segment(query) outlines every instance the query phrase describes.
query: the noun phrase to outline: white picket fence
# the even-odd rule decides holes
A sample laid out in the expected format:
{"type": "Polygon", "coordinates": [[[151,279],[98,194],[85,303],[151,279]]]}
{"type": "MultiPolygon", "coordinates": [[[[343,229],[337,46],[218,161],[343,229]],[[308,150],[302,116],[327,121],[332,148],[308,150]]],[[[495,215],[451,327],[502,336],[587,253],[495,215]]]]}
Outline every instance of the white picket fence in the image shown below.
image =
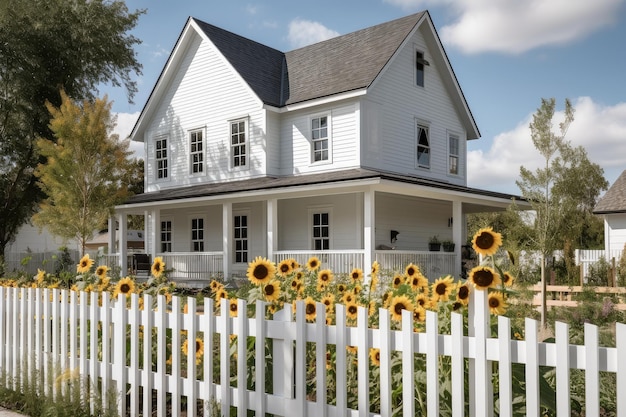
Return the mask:
{"type": "MultiPolygon", "coordinates": [[[[175,296],[170,307],[163,296],[158,296],[156,309],[139,309],[139,297],[134,293],[128,304],[121,294],[119,300],[110,300],[108,294],[82,293],[44,289],[0,288],[0,384],[19,390],[22,376],[37,368],[43,381],[54,381],[60,369],[76,370],[104,392],[112,388],[120,393],[118,407],[119,415],[177,415],[183,401],[193,405],[199,400],[215,399],[221,403],[222,416],[229,416],[233,406],[240,417],[253,409],[256,416],[271,414],[285,416],[392,416],[392,392],[397,389],[398,377],[392,370],[392,359],[401,357],[402,415],[406,417],[422,414],[415,406],[416,360],[424,360],[426,372],[426,397],[428,416],[440,416],[440,361],[447,356],[451,369],[451,404],[453,417],[466,414],[465,393],[469,392],[469,416],[512,416],[515,407],[525,406],[527,416],[540,416],[540,367],[547,366],[556,369],[556,399],[558,416],[571,416],[570,373],[572,369],[585,369],[585,416],[600,416],[600,372],[616,373],[617,416],[626,416],[626,324],[616,324],[616,347],[600,347],[598,327],[585,325],[584,345],[570,345],[568,324],[557,323],[554,343],[539,342],[539,323],[527,318],[525,322],[525,340],[512,340],[509,318],[498,317],[497,338],[491,335],[486,294],[480,291],[472,291],[467,334],[460,314],[452,314],[450,334],[439,334],[437,313],[427,312],[425,333],[413,332],[413,314],[404,310],[400,330],[394,330],[387,310],[380,310],[379,328],[368,328],[368,311],[359,307],[356,327],[347,326],[345,306],[336,305],[336,325],[325,325],[325,306],[318,304],[316,322],[306,322],[304,303],[299,302],[294,316],[289,309],[278,312],[273,319],[265,319],[265,303],[256,303],[254,318],[245,317],[246,301],[237,300],[239,316],[229,317],[229,302],[224,299],[219,316],[213,313],[213,301],[206,298],[203,314],[196,314],[196,301],[190,297],[187,314],[181,312],[181,300],[175,296]],[[200,336],[204,342],[202,369],[196,369],[193,347],[185,359],[181,353],[182,330],[191,342],[200,336]],[[524,366],[525,404],[513,404],[513,364],[524,366]],[[353,364],[345,350],[349,345],[357,348],[358,386],[356,392],[347,392],[347,371],[353,364]],[[371,393],[369,348],[380,348],[379,392],[371,393]],[[327,352],[335,348],[336,398],[328,398],[327,352]],[[308,368],[307,350],[313,346],[315,355],[314,370],[308,368]],[[499,375],[499,383],[495,389],[491,381],[495,361],[499,375]],[[273,353],[269,359],[265,349],[267,338],[272,341],[273,353]],[[370,411],[372,396],[379,398],[377,411],[370,411]],[[356,408],[350,410],[347,403],[357,394],[356,408]],[[307,381],[314,385],[316,394],[311,397],[307,381]],[[266,378],[271,371],[273,384],[267,387],[266,378]],[[166,364],[171,346],[171,366],[166,364]],[[246,343],[233,342],[230,335],[246,343]]],[[[42,387],[49,395],[56,395],[64,387],[54,384],[42,387]]],[[[152,305],[152,297],[145,295],[144,306],[152,305]]],[[[192,405],[186,411],[189,416],[197,415],[192,405]]]]}

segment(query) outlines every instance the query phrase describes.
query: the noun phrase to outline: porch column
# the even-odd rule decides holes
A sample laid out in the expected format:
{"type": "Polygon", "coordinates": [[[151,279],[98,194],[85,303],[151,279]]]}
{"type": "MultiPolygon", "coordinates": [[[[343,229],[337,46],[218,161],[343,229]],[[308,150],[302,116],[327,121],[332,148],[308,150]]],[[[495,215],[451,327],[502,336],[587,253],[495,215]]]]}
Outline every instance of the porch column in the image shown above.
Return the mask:
{"type": "Polygon", "coordinates": [[[455,269],[454,267],[455,278],[460,277],[461,273],[461,253],[462,249],[464,221],[461,201],[452,201],[452,232],[453,242],[455,242],[455,269]]]}
{"type": "Polygon", "coordinates": [[[371,270],[371,266],[375,258],[375,191],[370,189],[364,192],[364,211],[363,209],[364,217],[363,221],[364,229],[364,263],[363,267],[365,278],[365,283],[367,284],[370,278],[368,277],[371,270]]]}
{"type": "Polygon", "coordinates": [[[127,251],[127,213],[122,213],[118,215],[119,239],[119,248],[118,252],[120,257],[119,264],[120,268],[120,276],[125,276],[128,274],[127,251]]]}
{"type": "Polygon", "coordinates": [[[278,248],[277,247],[277,227],[278,223],[277,206],[277,199],[268,199],[267,202],[267,256],[270,261],[274,261],[273,257],[278,248]]]}
{"type": "Polygon", "coordinates": [[[108,219],[108,254],[112,254],[117,253],[116,242],[116,225],[115,216],[110,216],[108,219]]]}
{"type": "Polygon", "coordinates": [[[150,212],[150,217],[149,215],[150,222],[148,226],[150,232],[146,244],[146,253],[150,254],[152,261],[157,257],[160,250],[160,236],[161,238],[160,229],[160,210],[155,209],[150,212]]]}
{"type": "Polygon", "coordinates": [[[228,202],[222,204],[223,210],[223,275],[226,282],[230,279],[231,244],[233,234],[232,203],[228,202]]]}

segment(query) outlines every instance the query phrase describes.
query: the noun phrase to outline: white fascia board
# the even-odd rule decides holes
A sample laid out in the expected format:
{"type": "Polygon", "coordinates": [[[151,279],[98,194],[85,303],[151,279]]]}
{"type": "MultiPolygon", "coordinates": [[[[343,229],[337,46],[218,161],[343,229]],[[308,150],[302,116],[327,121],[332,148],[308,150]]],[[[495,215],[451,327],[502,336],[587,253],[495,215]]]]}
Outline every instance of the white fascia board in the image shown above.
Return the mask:
{"type": "Polygon", "coordinates": [[[349,99],[367,95],[367,89],[361,89],[339,94],[306,101],[281,107],[277,107],[265,104],[262,108],[279,113],[283,113],[305,109],[349,99]]]}

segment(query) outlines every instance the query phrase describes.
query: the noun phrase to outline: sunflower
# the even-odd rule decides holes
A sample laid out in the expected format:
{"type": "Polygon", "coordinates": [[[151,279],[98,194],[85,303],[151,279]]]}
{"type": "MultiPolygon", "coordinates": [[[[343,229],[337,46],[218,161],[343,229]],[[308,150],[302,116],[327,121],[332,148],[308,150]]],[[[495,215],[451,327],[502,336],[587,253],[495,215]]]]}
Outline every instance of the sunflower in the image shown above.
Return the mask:
{"type": "Polygon", "coordinates": [[[35,277],[37,284],[41,285],[43,283],[46,274],[44,270],[42,270],[38,269],[38,272],[36,276],[35,277]]]}
{"type": "Polygon", "coordinates": [[[389,309],[392,315],[392,319],[397,321],[401,321],[402,317],[402,310],[414,311],[414,307],[408,297],[404,295],[400,295],[392,298],[389,309]]]}
{"type": "Polygon", "coordinates": [[[459,283],[459,285],[457,289],[456,301],[460,303],[465,306],[468,305],[470,292],[471,288],[468,283],[469,282],[466,282],[462,284],[459,283]]]}
{"type": "Polygon", "coordinates": [[[348,353],[356,355],[358,353],[358,349],[357,347],[352,345],[348,345],[347,347],[346,345],[346,349],[348,353]]]}
{"type": "MultiPolygon", "coordinates": [[[[196,364],[200,364],[204,351],[204,344],[201,338],[196,338],[195,345],[195,352],[196,364]]],[[[188,340],[185,340],[181,348],[182,352],[185,356],[188,356],[189,352],[188,344],[188,340]]]]}
{"type": "Polygon", "coordinates": [[[156,278],[160,278],[163,273],[165,269],[165,264],[162,258],[163,257],[156,257],[151,267],[151,274],[156,278]]]}
{"type": "Polygon", "coordinates": [[[380,366],[380,349],[376,348],[370,348],[369,355],[372,364],[376,366],[380,366]]]}
{"type": "Polygon", "coordinates": [[[501,279],[498,273],[493,269],[489,267],[485,266],[478,266],[470,270],[469,277],[469,281],[472,282],[476,289],[483,290],[490,288],[494,288],[501,284],[501,279]]]}
{"type": "Polygon", "coordinates": [[[276,268],[274,263],[263,257],[257,256],[254,261],[250,263],[247,272],[247,276],[250,282],[255,285],[259,285],[267,283],[274,276],[276,272],[276,268]]]}
{"type": "Polygon", "coordinates": [[[404,284],[405,279],[402,275],[398,274],[397,273],[394,277],[392,282],[393,288],[397,288],[401,285],[404,284]]]}
{"type": "Polygon", "coordinates": [[[106,276],[109,270],[108,266],[104,265],[101,265],[97,267],[95,273],[97,277],[101,279],[106,276]]]}
{"type": "Polygon", "coordinates": [[[293,278],[290,283],[290,287],[293,291],[297,291],[301,282],[298,278],[293,278]]]}
{"type": "Polygon", "coordinates": [[[305,300],[305,310],[306,318],[308,321],[312,321],[315,319],[316,315],[316,304],[314,299],[310,296],[308,296],[305,300]]]}
{"type": "Polygon", "coordinates": [[[293,258],[288,259],[288,260],[290,263],[292,270],[296,270],[300,268],[300,264],[293,258]]]}
{"type": "Polygon", "coordinates": [[[420,274],[420,270],[418,266],[413,264],[414,263],[410,263],[406,266],[405,271],[405,275],[410,278],[412,278],[419,275],[420,274]]]}
{"type": "Polygon", "coordinates": [[[306,266],[308,270],[312,272],[315,271],[320,268],[321,264],[321,262],[318,257],[314,256],[311,256],[307,262],[306,266]]]}
{"type": "Polygon", "coordinates": [[[430,301],[427,295],[423,293],[416,295],[415,301],[418,306],[420,306],[425,309],[429,306],[430,302],[430,301]]]}
{"type": "Polygon", "coordinates": [[[292,273],[293,269],[292,264],[293,260],[291,259],[287,259],[280,262],[277,269],[278,269],[278,273],[283,277],[284,277],[292,273]]]}
{"type": "Polygon", "coordinates": [[[505,286],[509,287],[512,286],[515,280],[515,277],[507,271],[503,273],[502,282],[505,286]]]}
{"type": "Polygon", "coordinates": [[[324,287],[328,286],[333,279],[333,274],[331,270],[327,269],[318,272],[317,279],[318,284],[324,287]]]}
{"type": "Polygon", "coordinates": [[[273,301],[278,299],[280,295],[281,292],[280,283],[278,280],[271,280],[270,282],[263,287],[263,293],[267,301],[273,301]]]}
{"type": "Polygon", "coordinates": [[[343,294],[346,290],[346,285],[342,283],[341,283],[336,286],[336,289],[339,294],[343,294]]]}
{"type": "Polygon", "coordinates": [[[413,310],[413,318],[414,322],[418,322],[421,323],[425,322],[426,318],[426,309],[421,306],[417,305],[413,310]]]}
{"type": "Polygon", "coordinates": [[[372,265],[371,275],[377,275],[380,271],[380,264],[377,262],[379,261],[374,261],[372,265]]]}
{"type": "Polygon", "coordinates": [[[393,292],[389,291],[387,292],[385,292],[382,296],[382,304],[383,308],[387,308],[388,305],[391,300],[393,292]]]}
{"type": "Polygon", "coordinates": [[[432,288],[431,292],[433,301],[437,302],[440,301],[448,301],[449,296],[453,288],[454,279],[449,275],[443,278],[439,278],[432,284],[432,288]]]}
{"type": "Polygon", "coordinates": [[[376,290],[378,283],[378,276],[375,274],[371,276],[370,285],[370,293],[376,290]]]}
{"type": "Polygon", "coordinates": [[[376,310],[377,304],[375,300],[371,300],[369,301],[368,310],[368,315],[371,316],[375,314],[376,312],[376,310]]]}
{"type": "Polygon", "coordinates": [[[230,301],[229,308],[229,312],[231,317],[237,317],[238,313],[238,307],[237,300],[236,298],[232,298],[228,301],[230,301]]]}
{"type": "Polygon", "coordinates": [[[334,294],[330,293],[326,293],[321,299],[320,301],[326,306],[326,310],[328,311],[332,310],[332,308],[334,304],[335,298],[334,294]]]}
{"type": "Polygon", "coordinates": [[[347,305],[348,304],[354,301],[354,296],[352,293],[348,292],[342,296],[342,302],[347,305]]]}
{"type": "Polygon", "coordinates": [[[353,320],[357,319],[358,307],[358,306],[355,301],[350,301],[352,302],[346,303],[346,315],[348,319],[352,319],[353,320]]]}
{"type": "Polygon", "coordinates": [[[126,297],[129,297],[135,290],[135,284],[132,278],[127,277],[118,281],[115,287],[113,297],[116,300],[119,294],[125,294],[126,297]]]}
{"type": "Polygon", "coordinates": [[[411,286],[414,291],[424,291],[428,286],[429,285],[428,280],[421,272],[416,273],[414,276],[409,278],[409,281],[411,286]]]}
{"type": "Polygon", "coordinates": [[[222,288],[219,288],[215,293],[216,306],[217,304],[218,308],[221,304],[221,300],[224,298],[228,298],[228,296],[226,290],[222,288]]]}
{"type": "Polygon", "coordinates": [[[85,254],[80,260],[77,266],[77,273],[81,273],[80,274],[89,272],[94,263],[94,260],[90,258],[89,254],[85,254]]]}
{"type": "Polygon", "coordinates": [[[480,254],[484,256],[489,256],[495,254],[500,246],[502,245],[502,239],[501,234],[493,231],[491,227],[480,229],[474,236],[472,240],[472,246],[475,251],[480,254]]]}
{"type": "Polygon", "coordinates": [[[505,300],[503,293],[498,291],[488,293],[488,303],[490,310],[491,314],[496,315],[501,315],[505,313],[508,306],[505,300]]]}
{"type": "Polygon", "coordinates": [[[359,268],[355,268],[351,271],[350,276],[352,283],[358,283],[362,281],[363,279],[363,271],[359,268]]]}
{"type": "Polygon", "coordinates": [[[213,279],[209,285],[211,292],[215,293],[218,289],[223,288],[223,284],[222,284],[218,281],[214,279],[213,279]]]}
{"type": "Polygon", "coordinates": [[[97,288],[99,292],[107,291],[109,287],[110,282],[110,278],[108,276],[104,276],[104,277],[98,279],[96,283],[97,288]]]}

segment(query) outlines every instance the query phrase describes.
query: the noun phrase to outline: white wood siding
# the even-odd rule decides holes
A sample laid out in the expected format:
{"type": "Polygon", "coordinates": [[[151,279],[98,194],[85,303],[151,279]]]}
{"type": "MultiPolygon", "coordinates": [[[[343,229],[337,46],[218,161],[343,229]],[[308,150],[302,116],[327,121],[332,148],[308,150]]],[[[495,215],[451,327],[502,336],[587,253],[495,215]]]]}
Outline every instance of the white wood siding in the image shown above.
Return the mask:
{"type": "Polygon", "coordinates": [[[281,127],[281,115],[278,113],[270,111],[266,111],[266,118],[267,132],[266,136],[267,140],[267,171],[269,175],[279,175],[280,171],[281,155],[284,151],[282,146],[286,146],[285,141],[280,135],[281,127]]]}
{"type": "Polygon", "coordinates": [[[444,68],[438,68],[431,56],[421,33],[417,32],[413,39],[402,49],[396,58],[369,91],[367,100],[363,100],[364,114],[363,144],[364,166],[393,171],[403,174],[419,175],[458,184],[465,185],[466,133],[439,74],[444,68]],[[425,121],[429,126],[431,154],[430,159],[430,169],[416,168],[416,120],[425,121]],[[459,176],[448,175],[448,132],[457,134],[460,141],[459,176]],[[415,86],[415,49],[422,51],[431,65],[425,67],[425,87],[415,86]],[[369,119],[379,117],[377,122],[369,119]]]}
{"type": "Polygon", "coordinates": [[[154,191],[161,188],[174,187],[203,182],[212,182],[253,177],[263,175],[266,170],[265,145],[265,116],[259,100],[225,61],[209,42],[201,42],[200,37],[196,37],[186,50],[184,59],[177,68],[171,68],[175,73],[145,134],[147,166],[147,191],[154,191]],[[230,154],[229,121],[245,117],[248,121],[248,168],[232,170],[230,166],[230,154]],[[203,128],[205,133],[205,159],[206,163],[204,175],[190,175],[188,137],[190,129],[203,128]],[[169,135],[169,178],[165,181],[156,181],[154,169],[154,140],[158,135],[169,135]]]}
{"type": "Polygon", "coordinates": [[[606,215],[607,223],[609,226],[609,250],[623,250],[626,243],[626,214],[609,214],[611,215],[606,215]]]}
{"type": "Polygon", "coordinates": [[[322,106],[312,109],[284,114],[280,131],[281,137],[281,156],[280,165],[282,175],[289,175],[343,169],[358,166],[359,158],[358,128],[359,124],[359,103],[352,100],[348,102],[338,103],[333,106],[322,106]],[[327,115],[329,124],[329,161],[312,163],[311,138],[311,117],[327,115]]]}

